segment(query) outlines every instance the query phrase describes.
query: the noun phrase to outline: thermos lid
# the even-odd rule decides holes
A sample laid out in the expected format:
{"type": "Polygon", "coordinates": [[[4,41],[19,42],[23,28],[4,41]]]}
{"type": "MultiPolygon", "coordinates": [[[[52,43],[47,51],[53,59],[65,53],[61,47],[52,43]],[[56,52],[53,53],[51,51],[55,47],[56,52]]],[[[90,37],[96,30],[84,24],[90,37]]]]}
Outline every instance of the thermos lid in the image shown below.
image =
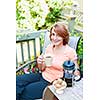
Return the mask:
{"type": "Polygon", "coordinates": [[[72,62],[74,61],[69,61],[71,60],[68,61],[64,61],[63,66],[65,70],[74,70],[75,66],[76,65],[72,62]]]}

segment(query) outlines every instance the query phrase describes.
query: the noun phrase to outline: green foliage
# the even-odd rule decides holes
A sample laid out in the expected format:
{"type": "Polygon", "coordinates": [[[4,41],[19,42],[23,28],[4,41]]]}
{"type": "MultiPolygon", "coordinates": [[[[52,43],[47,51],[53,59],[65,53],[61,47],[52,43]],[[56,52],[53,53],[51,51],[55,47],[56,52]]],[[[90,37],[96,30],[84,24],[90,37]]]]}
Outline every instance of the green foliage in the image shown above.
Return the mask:
{"type": "Polygon", "coordinates": [[[83,57],[83,33],[81,31],[80,33],[76,32],[73,30],[71,34],[71,36],[77,36],[81,37],[78,44],[77,51],[78,56],[83,57]]]}
{"type": "Polygon", "coordinates": [[[43,27],[45,26],[45,28],[47,28],[51,27],[51,25],[58,21],[59,21],[61,14],[61,13],[64,8],[64,5],[65,7],[67,3],[65,2],[67,1],[61,0],[48,0],[49,13],[47,15],[45,19],[45,23],[43,27]]]}
{"type": "Polygon", "coordinates": [[[78,55],[82,56],[83,54],[83,38],[81,36],[78,46],[77,51],[78,55]]]}
{"type": "Polygon", "coordinates": [[[57,8],[50,8],[50,11],[47,16],[45,20],[46,27],[49,27],[54,23],[58,21],[60,15],[61,15],[60,11],[61,13],[61,9],[57,8]]]}
{"type": "Polygon", "coordinates": [[[45,17],[47,13],[47,11],[45,11],[45,8],[46,7],[47,10],[47,7],[45,6],[44,8],[43,6],[45,5],[45,1],[42,5],[41,1],[42,2],[42,0],[40,1],[36,0],[17,0],[16,3],[16,15],[17,29],[24,29],[28,28],[26,29],[38,30],[38,27],[40,27],[44,24],[45,20],[45,17]]]}
{"type": "Polygon", "coordinates": [[[76,51],[79,59],[78,60],[78,64],[80,65],[80,69],[83,73],[83,33],[81,31],[80,33],[75,31],[74,29],[71,34],[70,32],[71,37],[72,36],[79,36],[80,38],[79,43],[78,41],[77,51],[76,51]]]}
{"type": "Polygon", "coordinates": [[[82,35],[79,41],[77,49],[77,53],[79,58],[79,63],[81,71],[83,71],[83,38],[82,35]]]}
{"type": "Polygon", "coordinates": [[[65,6],[71,6],[73,4],[73,0],[66,0],[68,1],[64,0],[16,0],[16,17],[17,29],[26,29],[26,28],[34,30],[46,29],[51,27],[51,25],[58,21],[60,19],[61,13],[65,6]]]}
{"type": "Polygon", "coordinates": [[[19,75],[23,75],[24,73],[24,71],[22,70],[21,70],[16,73],[17,77],[19,75]]]}
{"type": "Polygon", "coordinates": [[[34,11],[32,10],[30,10],[30,15],[31,13],[32,18],[36,18],[38,14],[34,11]]]}
{"type": "Polygon", "coordinates": [[[46,22],[48,23],[52,23],[53,21],[53,23],[57,21],[58,20],[57,17],[58,19],[61,14],[60,13],[61,9],[57,8],[50,8],[50,14],[49,12],[46,18],[46,22]]]}
{"type": "Polygon", "coordinates": [[[68,0],[67,5],[72,6],[73,2],[73,0],[68,0]]]}

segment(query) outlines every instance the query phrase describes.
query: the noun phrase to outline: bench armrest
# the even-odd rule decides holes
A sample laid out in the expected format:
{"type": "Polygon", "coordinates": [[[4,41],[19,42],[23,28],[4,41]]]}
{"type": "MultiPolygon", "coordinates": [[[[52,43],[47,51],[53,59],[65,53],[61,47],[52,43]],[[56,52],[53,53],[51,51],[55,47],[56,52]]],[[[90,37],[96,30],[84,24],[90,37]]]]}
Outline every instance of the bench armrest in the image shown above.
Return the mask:
{"type": "Polygon", "coordinates": [[[33,63],[36,64],[36,60],[32,61],[29,61],[16,69],[16,73],[17,72],[26,67],[33,63]]]}

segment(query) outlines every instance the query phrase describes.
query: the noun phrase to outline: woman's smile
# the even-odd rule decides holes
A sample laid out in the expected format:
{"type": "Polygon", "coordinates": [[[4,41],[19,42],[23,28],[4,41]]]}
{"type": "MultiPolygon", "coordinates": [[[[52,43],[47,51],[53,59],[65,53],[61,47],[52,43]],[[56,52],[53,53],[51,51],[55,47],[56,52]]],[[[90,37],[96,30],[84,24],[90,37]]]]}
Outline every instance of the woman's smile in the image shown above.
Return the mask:
{"type": "Polygon", "coordinates": [[[62,40],[53,40],[53,42],[57,43],[58,42],[62,40]]]}

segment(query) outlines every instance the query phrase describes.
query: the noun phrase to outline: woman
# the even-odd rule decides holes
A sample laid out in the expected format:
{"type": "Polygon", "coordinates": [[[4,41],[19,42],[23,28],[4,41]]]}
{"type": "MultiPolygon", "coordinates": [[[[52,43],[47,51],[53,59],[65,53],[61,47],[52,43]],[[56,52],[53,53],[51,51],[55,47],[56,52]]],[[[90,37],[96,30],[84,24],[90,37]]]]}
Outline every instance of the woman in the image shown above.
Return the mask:
{"type": "MultiPolygon", "coordinates": [[[[17,76],[16,83],[16,88],[17,88],[16,90],[17,100],[35,100],[35,98],[42,98],[43,92],[43,91],[48,84],[53,82],[55,80],[63,77],[63,66],[62,66],[64,61],[68,60],[72,60],[75,64],[76,68],[80,68],[79,67],[77,63],[77,55],[75,51],[75,50],[70,47],[69,47],[68,43],[69,37],[69,33],[66,26],[64,24],[60,23],[55,23],[57,24],[53,24],[55,25],[51,27],[50,32],[50,36],[51,44],[47,46],[46,50],[44,55],[40,55],[37,60],[37,63],[40,70],[42,70],[42,73],[36,73],[26,74],[21,76],[17,76]],[[52,56],[53,60],[52,61],[52,65],[50,66],[46,66],[45,61],[45,59],[44,59],[46,55],[48,55],[52,56]]],[[[74,73],[76,75],[80,75],[80,73],[77,69],[74,73]]]]}

